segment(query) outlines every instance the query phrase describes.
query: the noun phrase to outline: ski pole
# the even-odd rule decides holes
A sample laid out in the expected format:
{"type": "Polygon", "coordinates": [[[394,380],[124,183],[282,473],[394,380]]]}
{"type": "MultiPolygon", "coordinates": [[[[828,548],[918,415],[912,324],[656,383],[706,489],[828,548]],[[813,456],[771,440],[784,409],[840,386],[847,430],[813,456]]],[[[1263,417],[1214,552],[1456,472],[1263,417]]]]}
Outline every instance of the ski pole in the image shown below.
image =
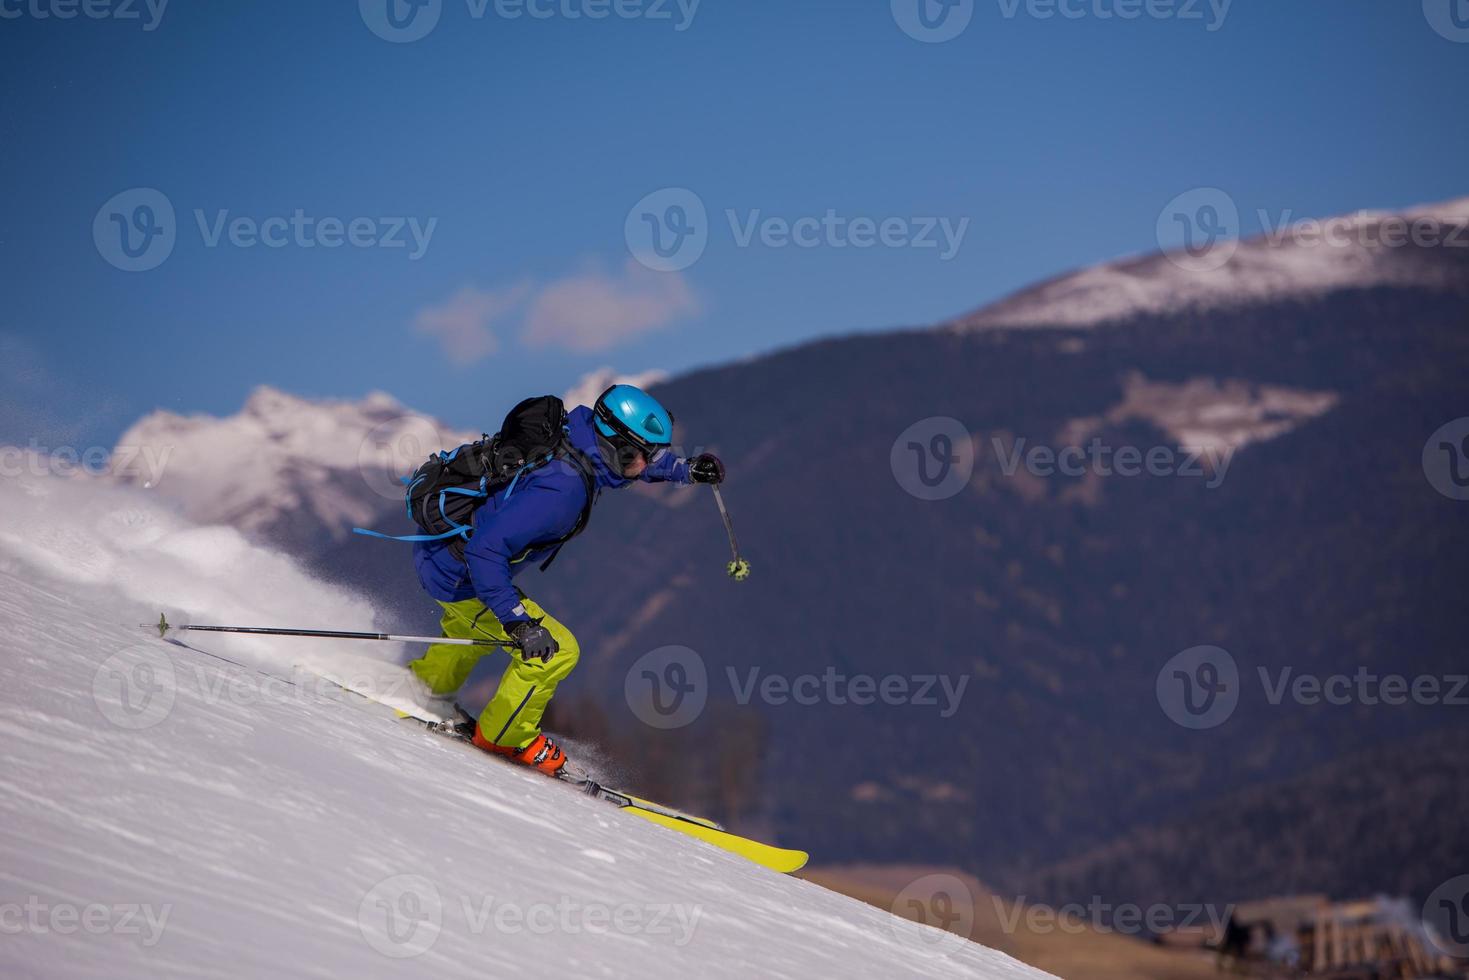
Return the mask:
{"type": "Polygon", "coordinates": [[[175,625],[167,623],[165,615],[161,614],[157,624],[142,624],[142,628],[158,630],[160,638],[164,638],[170,631],[194,631],[239,633],[244,634],[368,640],[413,643],[500,647],[513,648],[517,646],[513,640],[490,640],[400,635],[380,633],[253,627],[220,626],[187,624],[175,625]]]}
{"type": "Polygon", "coordinates": [[[737,581],[744,581],[750,574],[750,563],[740,556],[736,539],[729,514],[717,484],[711,484],[711,488],[720,511],[727,533],[732,553],[732,560],[726,565],[729,576],[737,581]]]}

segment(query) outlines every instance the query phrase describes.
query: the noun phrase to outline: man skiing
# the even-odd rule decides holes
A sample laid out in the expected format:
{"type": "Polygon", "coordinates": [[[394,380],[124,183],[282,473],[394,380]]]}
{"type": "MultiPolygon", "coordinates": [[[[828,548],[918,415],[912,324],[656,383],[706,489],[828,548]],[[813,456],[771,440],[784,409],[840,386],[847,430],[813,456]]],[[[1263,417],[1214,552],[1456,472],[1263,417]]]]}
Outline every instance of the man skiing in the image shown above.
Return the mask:
{"type": "MultiPolygon", "coordinates": [[[[413,551],[421,585],[443,608],[441,624],[445,638],[503,640],[511,658],[494,695],[474,725],[473,744],[550,775],[557,775],[568,761],[564,751],[541,731],[541,719],[558,686],[579,662],[579,645],[570,630],[514,587],[513,578],[530,563],[552,558],[563,543],[582,529],[601,490],[628,487],[634,480],[686,484],[723,482],[724,464],[708,452],[691,459],[679,459],[671,452],[672,415],[650,394],[632,385],[612,385],[591,408],[579,406],[565,414],[565,453],[540,464],[523,468],[509,485],[493,493],[472,514],[472,531],[461,539],[417,540],[413,551]]],[[[487,647],[434,645],[408,666],[427,687],[433,701],[452,714],[453,698],[487,647]]]]}

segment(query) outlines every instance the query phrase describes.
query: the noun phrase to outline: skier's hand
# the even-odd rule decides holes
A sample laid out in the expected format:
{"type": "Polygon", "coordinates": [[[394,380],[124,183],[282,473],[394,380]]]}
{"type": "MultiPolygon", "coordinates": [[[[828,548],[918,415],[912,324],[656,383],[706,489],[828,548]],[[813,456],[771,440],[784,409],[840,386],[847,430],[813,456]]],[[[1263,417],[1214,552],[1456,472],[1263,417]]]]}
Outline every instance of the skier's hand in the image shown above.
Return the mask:
{"type": "Polygon", "coordinates": [[[548,629],[539,623],[532,620],[513,622],[507,629],[508,634],[518,645],[525,660],[537,659],[544,663],[549,661],[553,655],[559,651],[559,645],[548,629]]]}
{"type": "Polygon", "coordinates": [[[719,484],[725,480],[725,469],[721,460],[715,455],[705,452],[689,461],[690,480],[694,483],[719,484]]]}

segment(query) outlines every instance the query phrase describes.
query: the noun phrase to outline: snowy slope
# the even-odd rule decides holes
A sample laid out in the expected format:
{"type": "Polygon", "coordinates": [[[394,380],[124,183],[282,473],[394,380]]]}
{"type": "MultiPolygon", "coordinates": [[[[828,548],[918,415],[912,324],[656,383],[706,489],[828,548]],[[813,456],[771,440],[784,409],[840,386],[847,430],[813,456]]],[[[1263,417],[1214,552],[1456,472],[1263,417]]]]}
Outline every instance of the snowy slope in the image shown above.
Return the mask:
{"type": "Polygon", "coordinates": [[[156,508],[146,495],[94,480],[24,478],[0,480],[0,755],[0,975],[8,977],[508,977],[933,977],[1036,978],[1046,976],[1000,954],[751,864],[633,817],[320,690],[269,679],[255,667],[286,677],[297,659],[324,666],[373,652],[325,643],[210,637],[196,645],[251,666],[235,666],[151,639],[134,626],[162,608],[181,618],[369,628],[373,613],[362,601],[304,577],[290,562],[249,544],[235,530],[195,527],[156,508]]]}
{"type": "Polygon", "coordinates": [[[1040,283],[957,319],[950,326],[960,330],[1025,327],[1088,327],[1129,316],[1226,307],[1289,297],[1314,298],[1336,289],[1392,286],[1463,290],[1469,282],[1469,197],[1397,213],[1363,212],[1334,219],[1331,238],[1288,230],[1303,227],[1299,222],[1271,234],[1219,245],[1218,258],[1224,262],[1199,261],[1179,252],[1150,254],[1093,266],[1040,283]],[[1438,237],[1440,242],[1427,248],[1409,245],[1415,221],[1438,237]]]}

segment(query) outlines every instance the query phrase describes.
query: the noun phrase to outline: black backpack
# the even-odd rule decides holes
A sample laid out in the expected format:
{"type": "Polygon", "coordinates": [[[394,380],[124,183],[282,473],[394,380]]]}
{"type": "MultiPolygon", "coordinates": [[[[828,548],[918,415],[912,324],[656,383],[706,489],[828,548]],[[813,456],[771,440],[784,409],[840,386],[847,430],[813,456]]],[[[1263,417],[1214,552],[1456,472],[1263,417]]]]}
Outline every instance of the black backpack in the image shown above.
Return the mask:
{"type": "Polygon", "coordinates": [[[404,478],[406,512],[423,533],[418,535],[392,536],[356,527],[356,533],[402,541],[427,541],[451,539],[448,546],[457,559],[463,560],[465,543],[473,534],[472,517],[477,508],[499,491],[512,487],[521,476],[557,458],[569,459],[583,478],[587,492],[587,501],[573,529],[557,540],[534,543],[527,551],[551,546],[555,549],[540,566],[544,570],[553,562],[561,546],[585,528],[597,490],[590,463],[569,442],[565,429],[567,415],[561,398],[549,395],[526,399],[510,410],[497,434],[433,455],[410,476],[404,478]]]}

